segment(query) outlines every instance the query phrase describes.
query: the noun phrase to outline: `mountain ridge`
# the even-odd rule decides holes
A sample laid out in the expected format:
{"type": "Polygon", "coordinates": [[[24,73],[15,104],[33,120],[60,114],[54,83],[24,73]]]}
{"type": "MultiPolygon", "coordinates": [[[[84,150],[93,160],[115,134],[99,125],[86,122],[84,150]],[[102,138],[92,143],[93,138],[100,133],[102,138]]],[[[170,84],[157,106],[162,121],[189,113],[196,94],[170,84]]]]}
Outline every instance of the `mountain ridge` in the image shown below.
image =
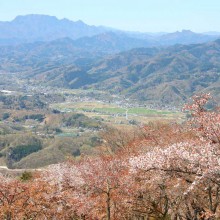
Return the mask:
{"type": "Polygon", "coordinates": [[[109,27],[101,26],[89,25],[85,23],[81,20],[76,21],[72,21],[66,18],[60,19],[54,16],[35,14],[31,14],[29,15],[20,15],[15,18],[11,21],[0,21],[0,45],[8,45],[17,44],[28,43],[39,41],[50,41],[62,38],[68,37],[74,40],[87,37],[91,37],[108,32],[113,32],[120,35],[122,34],[128,37],[134,38],[138,40],[144,40],[148,42],[147,46],[167,46],[172,45],[178,43],[183,44],[202,43],[213,40],[217,39],[220,33],[210,34],[200,34],[185,30],[180,32],[168,33],[146,33],[127,31],[120,30],[109,27]]]}
{"type": "Polygon", "coordinates": [[[10,22],[0,22],[0,39],[23,39],[29,42],[38,41],[48,41],[53,40],[64,37],[69,37],[75,39],[86,36],[92,36],[97,34],[102,33],[108,30],[108,28],[102,27],[90,26],[79,20],[75,22],[67,19],[58,19],[54,16],[31,14],[33,15],[18,16],[10,22]]]}
{"type": "Polygon", "coordinates": [[[114,94],[120,94],[132,99],[138,100],[142,102],[175,105],[180,105],[184,103],[186,99],[196,93],[204,91],[212,91],[216,97],[220,100],[219,90],[220,84],[220,39],[212,42],[198,44],[182,45],[176,45],[165,47],[136,48],[118,53],[102,53],[94,48],[78,47],[74,44],[74,40],[67,38],[56,40],[57,41],[32,43],[21,46],[1,47],[0,62],[0,70],[4,72],[13,72],[23,78],[28,78],[33,80],[33,82],[52,86],[69,88],[74,89],[82,88],[87,89],[89,88],[108,91],[114,94]]]}

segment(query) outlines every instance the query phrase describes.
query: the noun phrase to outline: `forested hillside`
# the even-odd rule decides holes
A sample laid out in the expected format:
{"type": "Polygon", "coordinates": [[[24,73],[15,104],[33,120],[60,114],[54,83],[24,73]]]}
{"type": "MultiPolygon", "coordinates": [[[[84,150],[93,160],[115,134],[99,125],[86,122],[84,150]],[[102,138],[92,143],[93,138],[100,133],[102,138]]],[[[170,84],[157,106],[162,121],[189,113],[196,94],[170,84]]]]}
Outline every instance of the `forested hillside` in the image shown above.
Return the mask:
{"type": "Polygon", "coordinates": [[[2,72],[15,73],[18,78],[30,79],[36,84],[43,83],[43,85],[76,89],[82,88],[86,89],[90,88],[108,91],[113,94],[118,94],[147,103],[153,103],[173,105],[181,105],[191,96],[199,92],[211,92],[215,95],[216,99],[220,99],[219,95],[220,47],[220,40],[202,44],[178,45],[162,48],[155,47],[149,48],[138,48],[127,51],[109,55],[118,51],[123,50],[127,47],[132,47],[131,41],[135,44],[139,42],[131,40],[122,45],[123,39],[117,35],[111,33],[102,35],[103,36],[76,40],[77,42],[70,39],[62,39],[46,43],[41,42],[16,46],[1,47],[0,61],[1,61],[0,69],[2,72]]]}

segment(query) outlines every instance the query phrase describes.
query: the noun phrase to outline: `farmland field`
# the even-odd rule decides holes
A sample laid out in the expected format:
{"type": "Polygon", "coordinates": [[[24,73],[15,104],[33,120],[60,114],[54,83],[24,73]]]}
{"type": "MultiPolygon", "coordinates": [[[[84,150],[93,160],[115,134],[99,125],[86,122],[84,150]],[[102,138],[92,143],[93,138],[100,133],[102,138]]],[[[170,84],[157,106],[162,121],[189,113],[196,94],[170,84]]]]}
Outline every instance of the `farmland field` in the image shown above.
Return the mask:
{"type": "Polygon", "coordinates": [[[176,111],[162,110],[150,109],[142,107],[122,107],[116,104],[105,103],[98,101],[94,101],[90,102],[68,102],[52,104],[50,107],[58,110],[62,112],[73,112],[82,113],[90,117],[101,117],[104,121],[114,123],[127,123],[127,121],[132,121],[134,120],[138,122],[146,123],[150,121],[161,120],[169,120],[182,121],[184,118],[184,114],[180,112],[176,111]]]}

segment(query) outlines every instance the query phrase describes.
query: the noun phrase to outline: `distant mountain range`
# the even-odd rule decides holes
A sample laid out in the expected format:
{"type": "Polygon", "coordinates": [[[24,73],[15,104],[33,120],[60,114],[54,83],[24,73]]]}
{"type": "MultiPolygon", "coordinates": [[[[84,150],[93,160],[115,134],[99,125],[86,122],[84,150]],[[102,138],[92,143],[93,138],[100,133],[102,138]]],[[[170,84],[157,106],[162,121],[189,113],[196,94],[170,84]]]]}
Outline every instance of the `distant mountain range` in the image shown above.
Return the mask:
{"type": "Polygon", "coordinates": [[[110,30],[110,29],[103,27],[90,26],[79,20],[75,22],[67,19],[58,20],[55,16],[39,15],[27,15],[25,16],[18,16],[10,22],[0,22],[0,36],[1,42],[4,42],[8,43],[12,42],[17,43],[24,42],[45,41],[49,41],[54,40],[60,38],[68,37],[72,39],[75,39],[87,36],[91,36],[99,34],[110,30]]]}
{"type": "Polygon", "coordinates": [[[190,97],[194,94],[201,92],[211,92],[219,102],[220,100],[220,40],[215,40],[217,41],[202,44],[182,45],[176,45],[163,49],[145,48],[135,49],[115,55],[102,60],[94,65],[88,72],[89,77],[93,76],[98,81],[91,87],[95,88],[108,90],[112,92],[124,94],[128,97],[151,103],[158,103],[180,105],[184,103],[190,97]]]}
{"type": "Polygon", "coordinates": [[[212,91],[220,102],[220,40],[218,40],[218,33],[212,32],[205,34],[200,34],[185,30],[181,32],[169,33],[160,33],[154,34],[150,33],[128,32],[113,29],[105,27],[97,27],[87,25],[81,21],[75,22],[65,19],[59,20],[55,17],[40,15],[29,15],[25,16],[19,16],[11,22],[0,22],[0,72],[14,73],[19,77],[31,79],[38,83],[42,83],[46,85],[70,88],[92,88],[109,91],[110,93],[120,94],[148,103],[153,103],[173,105],[181,105],[187,98],[196,93],[203,91],[212,91]]]}
{"type": "Polygon", "coordinates": [[[149,33],[129,32],[118,30],[111,28],[100,26],[91,26],[86,24],[82,21],[78,21],[74,22],[67,19],[63,19],[59,20],[55,16],[41,15],[27,15],[23,16],[18,16],[13,20],[9,22],[0,22],[0,45],[9,45],[27,43],[32,43],[38,41],[49,41],[56,40],[60,38],[69,38],[73,40],[79,39],[84,37],[85,39],[79,41],[80,45],[88,43],[90,47],[92,42],[96,43],[98,39],[99,40],[103,39],[108,40],[106,35],[102,34],[108,32],[113,32],[121,37],[119,49],[128,49],[122,44],[127,40],[122,38],[125,36],[132,42],[125,42],[125,44],[131,43],[131,47],[133,46],[140,45],[140,42],[134,44],[134,39],[141,41],[142,39],[142,46],[148,47],[149,46],[164,46],[178,44],[183,44],[202,43],[217,39],[220,34],[215,32],[211,32],[206,34],[199,34],[188,31],[185,30],[181,32],[169,33],[149,33]],[[89,37],[101,34],[99,37],[89,38],[89,37]]]}
{"type": "MultiPolygon", "coordinates": [[[[35,80],[36,83],[41,83],[52,86],[71,88],[93,88],[108,91],[116,94],[120,94],[148,103],[153,103],[173,105],[180,105],[186,101],[191,95],[203,91],[211,91],[220,101],[220,40],[201,44],[179,45],[164,47],[137,48],[115,54],[108,54],[120,48],[125,49],[118,34],[109,33],[101,35],[97,37],[85,38],[74,41],[68,38],[61,39],[50,42],[42,42],[19,45],[20,46],[4,46],[0,47],[0,71],[17,73],[18,76],[35,80]]],[[[126,37],[131,40],[132,38],[126,37]]]]}

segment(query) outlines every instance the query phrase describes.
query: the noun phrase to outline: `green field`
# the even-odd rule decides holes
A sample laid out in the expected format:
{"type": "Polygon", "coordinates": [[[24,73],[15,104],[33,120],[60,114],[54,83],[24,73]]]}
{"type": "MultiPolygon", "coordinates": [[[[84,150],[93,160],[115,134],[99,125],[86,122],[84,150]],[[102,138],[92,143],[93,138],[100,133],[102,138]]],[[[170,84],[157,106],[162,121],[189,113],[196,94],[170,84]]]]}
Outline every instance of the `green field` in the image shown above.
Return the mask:
{"type": "MultiPolygon", "coordinates": [[[[90,111],[95,112],[107,114],[125,114],[127,110],[128,109],[122,108],[112,107],[107,108],[105,107],[103,108],[78,108],[78,110],[86,111],[90,111]]],[[[129,108],[127,113],[129,114],[142,115],[163,114],[171,114],[175,112],[167,111],[153,110],[140,107],[138,108],[129,108]]],[[[75,110],[74,108],[73,110],[75,110]]]]}
{"type": "Polygon", "coordinates": [[[162,119],[167,120],[171,120],[180,121],[184,117],[182,113],[181,112],[164,110],[149,109],[142,107],[123,108],[114,104],[108,104],[100,102],[96,101],[98,102],[86,102],[70,103],[70,102],[54,104],[49,107],[56,109],[57,109],[63,112],[77,112],[82,113],[90,117],[96,117],[98,116],[109,122],[117,123],[122,121],[126,123],[127,120],[135,120],[143,123],[154,120],[160,120],[162,119]]]}

